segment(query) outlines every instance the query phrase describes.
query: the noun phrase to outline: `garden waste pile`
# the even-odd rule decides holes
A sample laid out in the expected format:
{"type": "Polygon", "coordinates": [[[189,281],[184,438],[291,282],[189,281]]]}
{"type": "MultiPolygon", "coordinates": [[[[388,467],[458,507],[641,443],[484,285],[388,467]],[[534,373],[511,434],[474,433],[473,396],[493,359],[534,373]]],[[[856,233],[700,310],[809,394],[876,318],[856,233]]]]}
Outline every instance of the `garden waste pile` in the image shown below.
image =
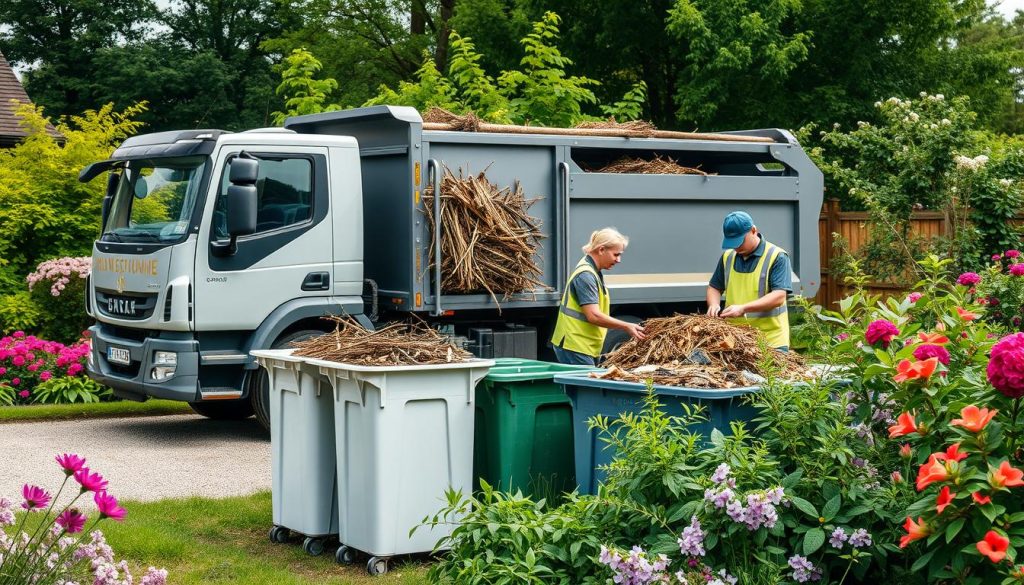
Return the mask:
{"type": "Polygon", "coordinates": [[[759,332],[750,326],[735,326],[719,318],[696,315],[677,315],[672,317],[650,319],[644,322],[645,340],[629,340],[605,358],[606,371],[591,373],[590,377],[636,382],[652,379],[655,384],[691,388],[730,388],[750,386],[757,382],[746,374],[766,376],[765,365],[777,369],[777,375],[791,379],[812,379],[814,375],[796,354],[768,349],[766,356],[758,344],[759,332]]]}
{"type": "Polygon", "coordinates": [[[422,322],[410,323],[395,323],[375,331],[366,330],[354,320],[348,317],[325,316],[336,324],[335,331],[323,335],[291,343],[297,349],[292,355],[349,364],[368,366],[397,366],[442,364],[467,361],[474,357],[471,353],[454,345],[445,337],[422,322]]]}
{"type": "MultiPolygon", "coordinates": [[[[542,272],[535,259],[542,235],[540,221],[529,215],[528,210],[537,199],[527,200],[518,180],[510,187],[500,188],[489,181],[483,172],[465,177],[455,175],[446,167],[440,184],[441,198],[440,205],[442,290],[451,293],[477,293],[486,291],[497,304],[499,294],[507,297],[512,294],[546,287],[540,280],[542,272]]],[[[433,187],[424,192],[424,207],[430,229],[434,234],[435,216],[433,187]]],[[[431,242],[431,267],[436,266],[435,245],[431,242]]]]}
{"type": "Polygon", "coordinates": [[[688,167],[680,164],[670,157],[663,157],[656,154],[651,160],[642,158],[625,156],[598,168],[586,168],[588,172],[630,174],[690,174],[706,176],[714,174],[705,172],[698,167],[688,167]]]}

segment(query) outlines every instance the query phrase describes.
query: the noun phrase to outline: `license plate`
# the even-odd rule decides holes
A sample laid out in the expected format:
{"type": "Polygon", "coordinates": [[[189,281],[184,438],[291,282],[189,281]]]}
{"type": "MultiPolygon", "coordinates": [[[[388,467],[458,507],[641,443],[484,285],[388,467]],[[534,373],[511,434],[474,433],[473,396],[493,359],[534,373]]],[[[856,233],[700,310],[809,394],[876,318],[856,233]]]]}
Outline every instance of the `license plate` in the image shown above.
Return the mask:
{"type": "Polygon", "coordinates": [[[108,346],[107,357],[109,362],[125,365],[130,365],[131,361],[130,353],[129,349],[111,346],[108,346]]]}

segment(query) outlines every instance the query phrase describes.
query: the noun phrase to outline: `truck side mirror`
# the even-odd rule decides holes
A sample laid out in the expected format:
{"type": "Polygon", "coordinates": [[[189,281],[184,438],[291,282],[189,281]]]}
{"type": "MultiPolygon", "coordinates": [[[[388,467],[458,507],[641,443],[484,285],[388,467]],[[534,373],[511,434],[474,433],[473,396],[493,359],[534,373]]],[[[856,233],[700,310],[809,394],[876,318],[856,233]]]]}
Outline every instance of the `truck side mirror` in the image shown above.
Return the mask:
{"type": "Polygon", "coordinates": [[[229,180],[234,185],[250,185],[255,184],[258,178],[259,166],[258,160],[248,158],[236,157],[230,163],[229,180]]]}
{"type": "Polygon", "coordinates": [[[236,236],[253,234],[256,230],[257,214],[257,188],[251,184],[233,184],[228,187],[226,203],[226,226],[228,234],[234,239],[236,236]]]}

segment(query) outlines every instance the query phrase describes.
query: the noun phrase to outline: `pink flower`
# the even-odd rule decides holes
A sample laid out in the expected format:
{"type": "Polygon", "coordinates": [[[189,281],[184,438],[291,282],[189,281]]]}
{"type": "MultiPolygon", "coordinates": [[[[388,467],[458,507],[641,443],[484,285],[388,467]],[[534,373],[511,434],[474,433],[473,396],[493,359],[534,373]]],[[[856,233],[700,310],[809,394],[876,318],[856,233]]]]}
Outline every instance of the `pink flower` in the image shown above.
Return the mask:
{"type": "Polygon", "coordinates": [[[15,331],[12,335],[12,337],[16,339],[20,339],[25,337],[25,335],[24,331],[18,330],[20,331],[15,331]]]}
{"type": "Polygon", "coordinates": [[[51,496],[42,487],[25,484],[22,491],[24,501],[20,506],[26,510],[31,510],[47,506],[51,500],[51,496]]]}
{"type": "Polygon", "coordinates": [[[0,375],[2,375],[6,374],[7,370],[5,367],[0,367],[0,375]]]}
{"type": "Polygon", "coordinates": [[[1019,398],[1024,396],[1024,333],[1020,332],[1003,337],[991,349],[991,357],[987,367],[987,374],[989,381],[996,390],[1010,398],[1019,398]]]}
{"type": "Polygon", "coordinates": [[[937,345],[925,344],[915,348],[912,355],[917,359],[922,361],[935,356],[943,365],[948,365],[950,361],[950,354],[943,346],[937,345]]]}
{"type": "Polygon", "coordinates": [[[1016,276],[1024,276],[1024,263],[1019,263],[1009,266],[1009,274],[1016,276]]]}
{"type": "Polygon", "coordinates": [[[843,332],[836,336],[836,340],[840,342],[844,341],[850,337],[849,333],[843,332]]]}
{"type": "Polygon", "coordinates": [[[972,286],[977,284],[981,282],[981,277],[977,273],[971,272],[965,272],[959,276],[957,280],[957,284],[967,286],[972,286]]]}
{"type": "Polygon", "coordinates": [[[75,376],[83,370],[83,366],[78,362],[72,364],[68,367],[67,372],[68,376],[75,376]]]}
{"type": "Polygon", "coordinates": [[[36,363],[34,363],[27,366],[28,371],[33,372],[37,371],[39,369],[39,365],[36,363]]]}
{"type": "Polygon", "coordinates": [[[874,345],[880,342],[883,347],[888,347],[889,343],[900,333],[898,328],[892,323],[886,320],[877,320],[870,323],[865,333],[865,338],[869,344],[874,345]]]}
{"type": "Polygon", "coordinates": [[[991,261],[994,262],[999,262],[1002,258],[1003,257],[999,254],[993,254],[991,257],[991,261]]]}
{"type": "Polygon", "coordinates": [[[17,377],[16,377],[11,380],[11,384],[14,386],[16,386],[20,385],[21,381],[21,379],[17,377]]]}
{"type": "Polygon", "coordinates": [[[76,454],[69,454],[65,453],[57,456],[55,458],[64,471],[66,475],[70,476],[84,467],[86,460],[76,454]]]}
{"type": "Polygon", "coordinates": [[[96,492],[106,490],[108,482],[98,473],[91,473],[88,468],[83,467],[73,473],[75,479],[81,486],[81,492],[91,491],[96,492]]]}
{"type": "Polygon", "coordinates": [[[24,357],[20,355],[16,355],[12,360],[13,365],[19,367],[24,366],[24,365],[26,361],[24,357]]]}
{"type": "Polygon", "coordinates": [[[1008,258],[1018,258],[1021,254],[1021,252],[1015,249],[1011,249],[1004,252],[1004,256],[1008,258]]]}
{"type": "Polygon", "coordinates": [[[52,378],[52,373],[49,371],[44,371],[40,373],[39,377],[40,381],[44,382],[52,378]]]}
{"type": "Polygon", "coordinates": [[[87,517],[76,509],[72,508],[66,510],[55,519],[55,523],[63,527],[66,532],[71,533],[76,533],[81,531],[84,527],[87,517]]]}
{"type": "Polygon", "coordinates": [[[923,294],[919,292],[912,292],[907,296],[907,300],[912,303],[915,303],[923,297],[923,294]]]}
{"type": "Polygon", "coordinates": [[[118,506],[116,498],[110,495],[105,490],[94,494],[94,501],[98,508],[101,518],[110,518],[122,522],[126,514],[126,510],[118,506]]]}
{"type": "Polygon", "coordinates": [[[30,396],[30,392],[27,390],[23,390],[18,393],[18,395],[22,398],[27,398],[30,396]]]}

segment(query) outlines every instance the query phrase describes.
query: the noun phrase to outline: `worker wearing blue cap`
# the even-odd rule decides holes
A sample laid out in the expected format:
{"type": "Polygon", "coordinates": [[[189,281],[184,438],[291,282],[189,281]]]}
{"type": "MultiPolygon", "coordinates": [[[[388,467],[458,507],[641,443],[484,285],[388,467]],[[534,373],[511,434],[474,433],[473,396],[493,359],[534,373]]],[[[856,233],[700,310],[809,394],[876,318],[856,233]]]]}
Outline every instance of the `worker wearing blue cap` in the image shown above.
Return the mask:
{"type": "Polygon", "coordinates": [[[748,324],[760,330],[771,347],[786,351],[789,345],[789,327],[786,300],[792,289],[791,262],[785,250],[767,241],[759,232],[750,215],[742,210],[727,214],[723,223],[723,254],[709,283],[706,296],[707,316],[721,316],[736,324],[748,324]],[[728,306],[721,310],[723,292],[728,306]]]}

